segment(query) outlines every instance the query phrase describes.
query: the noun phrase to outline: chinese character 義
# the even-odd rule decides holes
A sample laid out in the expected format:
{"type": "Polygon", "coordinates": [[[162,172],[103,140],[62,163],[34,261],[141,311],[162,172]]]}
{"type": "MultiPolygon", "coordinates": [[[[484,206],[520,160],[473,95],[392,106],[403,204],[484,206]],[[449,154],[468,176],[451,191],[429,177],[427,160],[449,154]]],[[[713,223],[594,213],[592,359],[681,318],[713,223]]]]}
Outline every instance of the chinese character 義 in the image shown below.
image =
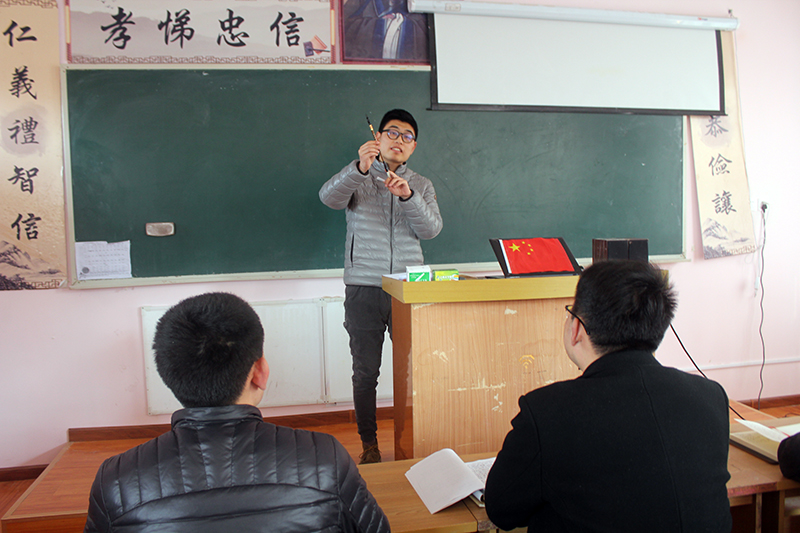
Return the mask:
{"type": "Polygon", "coordinates": [[[167,45],[171,42],[179,41],[182,49],[185,40],[191,40],[194,35],[195,30],[188,26],[190,19],[190,12],[186,8],[175,13],[174,21],[169,10],[167,12],[167,17],[165,21],[161,21],[158,26],[159,30],[164,30],[164,40],[167,45]],[[169,40],[170,35],[172,35],[172,41],[169,40]]]}
{"type": "Polygon", "coordinates": [[[105,26],[101,26],[102,31],[110,31],[110,34],[103,43],[107,43],[111,39],[113,46],[120,50],[125,49],[127,43],[131,38],[127,33],[127,29],[125,25],[130,24],[135,24],[135,22],[130,20],[132,16],[132,12],[126,14],[122,7],[118,7],[118,11],[116,15],[112,16],[115,22],[105,26]]]}
{"type": "Polygon", "coordinates": [[[37,99],[37,97],[32,91],[32,85],[34,81],[28,77],[28,66],[24,66],[19,68],[16,68],[13,76],[10,91],[13,96],[19,98],[21,94],[26,93],[30,95],[33,99],[37,99]]]}
{"type": "Polygon", "coordinates": [[[733,208],[731,200],[731,193],[723,190],[722,195],[718,194],[714,197],[715,211],[716,213],[720,213],[729,214],[737,210],[733,208]]]}
{"type": "Polygon", "coordinates": [[[14,170],[14,174],[8,181],[15,185],[20,184],[21,190],[23,192],[28,192],[33,195],[34,186],[33,179],[38,173],[38,168],[33,168],[26,170],[15,165],[14,170]]]}
{"type": "MultiPolygon", "coordinates": [[[[16,41],[36,41],[37,39],[34,35],[26,35],[31,28],[27,26],[23,26],[18,28],[22,33],[16,37],[16,41]]],[[[4,36],[8,36],[8,40],[9,46],[13,47],[14,37],[14,31],[18,26],[16,22],[12,20],[10,25],[3,33],[4,36]]]]}
{"type": "Polygon", "coordinates": [[[301,17],[296,17],[295,12],[289,12],[290,18],[282,22],[283,13],[279,12],[278,15],[273,23],[270,27],[270,30],[274,30],[276,33],[276,46],[280,46],[280,37],[279,24],[283,24],[285,27],[285,33],[288,46],[298,46],[300,41],[298,23],[305,20],[301,17]]]}
{"type": "Polygon", "coordinates": [[[36,217],[33,213],[28,213],[28,218],[23,221],[23,215],[19,214],[15,222],[11,224],[11,228],[16,230],[16,236],[19,241],[20,239],[21,224],[25,226],[25,232],[28,240],[38,239],[38,233],[37,222],[42,220],[40,217],[36,217]]]}
{"type": "Polygon", "coordinates": [[[39,144],[35,137],[35,130],[39,123],[32,117],[30,117],[21,121],[17,119],[9,130],[13,133],[9,136],[14,142],[16,144],[39,144]],[[22,133],[22,138],[20,143],[20,133],[22,133]]]}
{"type": "Polygon", "coordinates": [[[713,156],[709,164],[713,176],[730,173],[727,167],[731,160],[728,160],[720,154],[715,158],[713,156]]]}
{"type": "Polygon", "coordinates": [[[218,46],[224,38],[225,43],[231,46],[238,47],[244,46],[247,44],[241,39],[249,37],[249,34],[243,31],[234,34],[234,30],[238,30],[244,19],[238,16],[234,16],[233,10],[228,9],[228,18],[224,20],[220,20],[220,28],[227,34],[220,34],[217,39],[218,46]]]}

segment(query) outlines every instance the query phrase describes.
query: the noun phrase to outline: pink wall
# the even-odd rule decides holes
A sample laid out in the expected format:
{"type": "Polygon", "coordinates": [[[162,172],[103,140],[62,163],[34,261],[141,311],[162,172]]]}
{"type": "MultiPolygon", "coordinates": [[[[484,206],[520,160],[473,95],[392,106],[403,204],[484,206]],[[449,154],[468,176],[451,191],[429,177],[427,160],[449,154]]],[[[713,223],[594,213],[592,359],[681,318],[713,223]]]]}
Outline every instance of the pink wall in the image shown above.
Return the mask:
{"type": "MultiPolygon", "coordinates": [[[[169,417],[146,415],[143,354],[139,308],[144,305],[168,305],[190,295],[211,290],[232,291],[251,301],[295,299],[344,295],[341,278],[193,284],[115,289],[0,292],[0,406],[0,429],[0,468],[45,463],[52,459],[70,427],[166,423],[169,417]]],[[[745,147],[752,199],[768,202],[763,336],[766,344],[763,397],[799,394],[800,372],[797,265],[798,249],[794,228],[800,227],[800,209],[793,205],[799,197],[800,173],[795,150],[800,144],[800,3],[795,0],[729,0],[652,0],[646,3],[650,12],[723,17],[731,10],[741,23],[736,33],[745,147]]],[[[704,261],[702,255],[693,176],[688,177],[691,186],[687,238],[690,261],[667,266],[681,298],[675,325],[685,345],[708,375],[722,383],[733,399],[750,399],[759,395],[759,367],[762,354],[758,331],[760,291],[756,292],[757,254],[704,261]]],[[[547,4],[601,9],[642,10],[640,0],[550,0],[547,4]]],[[[657,355],[664,364],[685,368],[691,366],[670,332],[657,355]]]]}

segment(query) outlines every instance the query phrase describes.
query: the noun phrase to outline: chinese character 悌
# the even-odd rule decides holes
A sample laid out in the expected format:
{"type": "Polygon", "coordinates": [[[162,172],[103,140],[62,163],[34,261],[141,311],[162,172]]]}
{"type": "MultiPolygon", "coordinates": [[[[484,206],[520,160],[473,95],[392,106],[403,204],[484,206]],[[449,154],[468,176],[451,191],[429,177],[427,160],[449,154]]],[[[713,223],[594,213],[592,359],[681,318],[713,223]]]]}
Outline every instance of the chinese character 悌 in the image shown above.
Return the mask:
{"type": "Polygon", "coordinates": [[[249,37],[249,34],[243,31],[236,33],[235,32],[244,21],[243,17],[234,16],[233,10],[227,8],[228,14],[228,18],[224,20],[220,20],[220,26],[225,34],[220,34],[217,39],[218,46],[224,38],[225,43],[231,46],[238,47],[244,46],[247,44],[241,39],[249,37]]]}
{"type": "Polygon", "coordinates": [[[181,49],[183,48],[184,40],[188,41],[192,39],[195,30],[188,26],[190,19],[190,13],[186,8],[175,13],[175,17],[173,21],[170,11],[167,11],[167,17],[165,21],[161,21],[158,26],[158,30],[164,30],[164,40],[167,45],[171,42],[179,41],[181,49]],[[172,35],[172,41],[169,40],[170,35],[172,35]]]}
{"type": "Polygon", "coordinates": [[[728,130],[722,127],[720,123],[720,116],[710,116],[708,123],[706,126],[707,130],[706,135],[710,135],[716,138],[718,136],[728,132],[728,130]]]}
{"type": "Polygon", "coordinates": [[[713,156],[709,164],[713,176],[730,173],[727,167],[731,160],[728,160],[720,154],[715,158],[713,156]]]}
{"type": "Polygon", "coordinates": [[[15,144],[38,144],[35,135],[35,130],[39,123],[32,117],[30,117],[21,121],[17,118],[11,128],[7,129],[12,132],[9,138],[14,141],[15,144]],[[22,134],[22,138],[20,140],[20,133],[22,134]]]}
{"type": "Polygon", "coordinates": [[[120,50],[124,49],[131,38],[127,33],[126,25],[133,25],[136,23],[131,20],[132,13],[125,13],[122,7],[118,7],[118,10],[117,14],[113,16],[114,22],[111,24],[105,26],[101,26],[102,31],[110,31],[109,35],[103,43],[107,43],[111,39],[113,46],[120,50]]]}
{"type": "Polygon", "coordinates": [[[299,28],[298,29],[299,22],[303,22],[305,19],[296,16],[295,12],[289,12],[290,18],[282,22],[283,13],[279,12],[277,17],[270,27],[271,30],[276,32],[276,46],[280,46],[280,28],[279,24],[283,24],[285,27],[284,33],[285,33],[288,46],[298,46],[300,41],[299,28]]]}
{"type": "Polygon", "coordinates": [[[34,80],[29,78],[28,73],[28,66],[24,66],[16,69],[12,78],[10,93],[19,99],[21,94],[29,94],[33,99],[37,99],[36,95],[32,91],[32,89],[34,80]]]}
{"type": "Polygon", "coordinates": [[[16,42],[27,41],[36,41],[37,39],[35,36],[26,34],[30,31],[30,27],[24,26],[18,28],[18,24],[12,20],[10,25],[3,33],[4,36],[8,36],[8,40],[9,46],[13,47],[14,39],[14,33],[17,28],[20,33],[16,38],[16,42]]]}
{"type": "Polygon", "coordinates": [[[33,213],[28,213],[28,218],[23,221],[23,215],[19,214],[15,222],[11,224],[11,228],[16,230],[16,236],[19,241],[20,239],[21,224],[25,226],[25,232],[28,240],[38,239],[38,233],[37,222],[42,220],[40,217],[36,217],[33,213]]]}
{"type": "Polygon", "coordinates": [[[38,168],[33,168],[26,170],[15,165],[14,170],[14,174],[8,181],[15,185],[19,184],[22,192],[28,192],[33,195],[34,189],[33,179],[38,173],[38,168]]]}
{"type": "Polygon", "coordinates": [[[718,193],[713,200],[715,205],[715,212],[720,213],[729,214],[737,210],[733,208],[731,200],[731,193],[723,190],[722,196],[718,193]]]}

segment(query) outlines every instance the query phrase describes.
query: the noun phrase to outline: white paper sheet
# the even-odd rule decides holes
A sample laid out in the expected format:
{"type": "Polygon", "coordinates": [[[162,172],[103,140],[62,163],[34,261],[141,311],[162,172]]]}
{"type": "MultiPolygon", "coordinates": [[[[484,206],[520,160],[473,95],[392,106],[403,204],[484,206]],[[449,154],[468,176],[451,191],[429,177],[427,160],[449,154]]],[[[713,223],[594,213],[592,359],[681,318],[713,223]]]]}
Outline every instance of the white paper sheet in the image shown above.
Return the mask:
{"type": "Polygon", "coordinates": [[[452,449],[445,448],[430,455],[410,468],[405,475],[429,511],[433,514],[467,497],[472,493],[484,487],[484,483],[479,479],[452,449]]]}
{"type": "Polygon", "coordinates": [[[103,241],[92,241],[88,242],[75,242],[76,267],[78,280],[113,279],[131,278],[132,274],[130,254],[130,241],[111,243],[103,241]]]}
{"type": "Polygon", "coordinates": [[[756,422],[746,420],[736,419],[736,421],[763,436],[773,441],[778,442],[793,434],[788,431],[791,426],[783,427],[779,429],[772,428],[756,422]]]}

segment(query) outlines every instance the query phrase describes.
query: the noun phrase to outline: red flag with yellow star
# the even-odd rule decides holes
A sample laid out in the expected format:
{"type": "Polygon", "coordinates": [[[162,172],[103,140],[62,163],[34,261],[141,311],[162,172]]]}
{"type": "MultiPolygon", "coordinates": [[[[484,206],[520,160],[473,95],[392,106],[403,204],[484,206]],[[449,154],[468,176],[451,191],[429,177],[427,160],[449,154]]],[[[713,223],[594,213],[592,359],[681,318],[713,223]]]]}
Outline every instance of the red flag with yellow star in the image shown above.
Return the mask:
{"type": "Polygon", "coordinates": [[[560,239],[554,238],[534,238],[532,239],[499,239],[508,269],[508,274],[513,275],[550,272],[573,272],[575,268],[573,262],[560,239]]]}

